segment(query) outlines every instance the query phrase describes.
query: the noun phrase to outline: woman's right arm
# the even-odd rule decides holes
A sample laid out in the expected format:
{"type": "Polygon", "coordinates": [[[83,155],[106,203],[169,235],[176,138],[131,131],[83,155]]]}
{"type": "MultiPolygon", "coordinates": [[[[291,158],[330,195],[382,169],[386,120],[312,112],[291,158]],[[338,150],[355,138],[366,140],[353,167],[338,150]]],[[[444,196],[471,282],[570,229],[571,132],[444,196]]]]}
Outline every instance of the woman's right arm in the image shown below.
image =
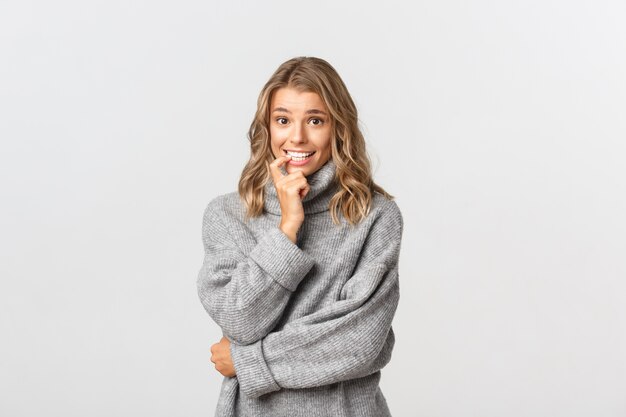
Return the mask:
{"type": "Polygon", "coordinates": [[[197,278],[197,288],[199,297],[204,308],[211,317],[221,328],[225,336],[239,344],[246,345],[256,342],[270,333],[280,318],[287,303],[300,282],[313,266],[315,262],[311,256],[300,249],[278,226],[265,231],[252,248],[246,254],[237,243],[237,236],[241,229],[234,230],[225,226],[224,217],[226,212],[221,206],[221,199],[217,198],[209,203],[203,215],[202,236],[205,254],[203,263],[197,278]]]}

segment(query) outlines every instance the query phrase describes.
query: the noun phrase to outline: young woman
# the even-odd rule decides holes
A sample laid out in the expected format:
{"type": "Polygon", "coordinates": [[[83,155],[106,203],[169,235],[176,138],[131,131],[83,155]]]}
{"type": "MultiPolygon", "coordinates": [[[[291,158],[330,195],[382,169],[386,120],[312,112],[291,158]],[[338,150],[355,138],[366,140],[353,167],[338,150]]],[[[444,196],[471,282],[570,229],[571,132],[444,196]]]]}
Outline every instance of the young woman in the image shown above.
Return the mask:
{"type": "Polygon", "coordinates": [[[242,173],[238,191],[218,196],[209,202],[203,217],[202,234],[205,256],[197,281],[199,298],[210,317],[222,328],[223,338],[211,347],[211,361],[224,377],[215,415],[276,417],[311,416],[391,416],[386,400],[379,387],[382,368],[390,361],[395,339],[391,324],[399,301],[398,262],[404,220],[394,198],[374,182],[363,136],[358,127],[357,110],[345,85],[333,67],[327,61],[314,57],[296,57],[280,65],[261,91],[256,114],[248,133],[252,153],[242,173]]]}

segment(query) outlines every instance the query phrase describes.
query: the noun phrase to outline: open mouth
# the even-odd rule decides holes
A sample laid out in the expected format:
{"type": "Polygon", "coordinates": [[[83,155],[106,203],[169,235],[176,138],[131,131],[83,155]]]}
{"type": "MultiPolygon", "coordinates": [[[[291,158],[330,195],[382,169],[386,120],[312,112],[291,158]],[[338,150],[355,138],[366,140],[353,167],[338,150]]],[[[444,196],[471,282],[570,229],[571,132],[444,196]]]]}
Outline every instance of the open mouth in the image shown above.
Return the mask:
{"type": "Polygon", "coordinates": [[[315,151],[305,153],[303,152],[292,152],[284,150],[285,155],[287,155],[291,156],[291,160],[294,161],[303,161],[309,158],[317,152],[315,151]]]}

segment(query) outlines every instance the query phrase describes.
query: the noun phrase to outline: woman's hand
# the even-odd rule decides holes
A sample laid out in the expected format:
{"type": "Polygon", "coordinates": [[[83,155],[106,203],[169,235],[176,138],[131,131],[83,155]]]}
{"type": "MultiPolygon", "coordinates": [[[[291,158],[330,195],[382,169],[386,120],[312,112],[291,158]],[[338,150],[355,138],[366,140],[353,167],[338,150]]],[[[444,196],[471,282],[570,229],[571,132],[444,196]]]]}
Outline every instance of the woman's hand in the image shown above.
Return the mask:
{"type": "Polygon", "coordinates": [[[232,361],[230,350],[230,341],[226,337],[222,337],[222,339],[217,343],[212,345],[210,349],[211,353],[212,353],[211,360],[215,365],[215,369],[223,375],[227,377],[232,377],[236,376],[234,365],[232,361]]]}
{"type": "Polygon", "coordinates": [[[307,180],[301,170],[287,175],[283,175],[279,167],[286,163],[292,157],[288,156],[282,156],[277,158],[269,165],[272,177],[277,193],[281,208],[282,215],[281,219],[280,228],[295,244],[296,240],[296,234],[300,227],[304,221],[304,213],[302,200],[310,190],[307,180]]]}

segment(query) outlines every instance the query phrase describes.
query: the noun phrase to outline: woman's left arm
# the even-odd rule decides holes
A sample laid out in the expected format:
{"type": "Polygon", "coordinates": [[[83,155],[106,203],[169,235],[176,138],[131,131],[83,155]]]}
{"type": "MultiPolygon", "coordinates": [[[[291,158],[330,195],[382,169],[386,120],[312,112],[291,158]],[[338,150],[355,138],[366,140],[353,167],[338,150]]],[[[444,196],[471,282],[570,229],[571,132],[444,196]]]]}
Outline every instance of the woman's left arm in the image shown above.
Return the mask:
{"type": "Polygon", "coordinates": [[[241,345],[231,341],[230,351],[241,389],[248,397],[255,397],[284,388],[294,389],[321,386],[368,375],[382,368],[389,362],[394,342],[394,335],[391,325],[399,300],[399,281],[398,264],[403,228],[403,219],[397,204],[390,200],[372,225],[355,272],[342,288],[342,299],[311,314],[289,323],[279,331],[270,333],[262,339],[250,345],[241,345]]]}

